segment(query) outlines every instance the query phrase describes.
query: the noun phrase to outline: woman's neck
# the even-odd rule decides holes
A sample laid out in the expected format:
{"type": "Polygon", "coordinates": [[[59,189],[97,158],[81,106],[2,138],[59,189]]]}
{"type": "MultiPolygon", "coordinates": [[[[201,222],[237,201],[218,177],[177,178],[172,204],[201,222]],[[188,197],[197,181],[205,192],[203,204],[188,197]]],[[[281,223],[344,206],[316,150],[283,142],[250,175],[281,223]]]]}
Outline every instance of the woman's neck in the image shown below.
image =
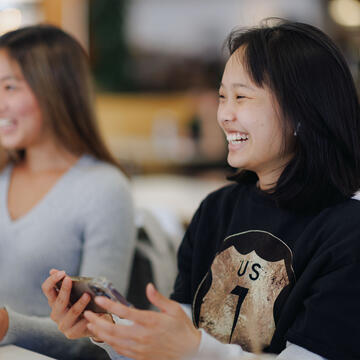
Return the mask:
{"type": "Polygon", "coordinates": [[[28,171],[36,173],[36,172],[49,171],[61,171],[66,170],[69,168],[78,160],[79,156],[73,154],[64,148],[52,142],[53,143],[43,144],[40,146],[34,146],[26,149],[25,153],[25,157],[22,162],[22,166],[26,167],[28,171]]]}
{"type": "Polygon", "coordinates": [[[263,191],[267,191],[273,189],[276,185],[282,173],[292,157],[292,155],[287,156],[289,157],[284,158],[281,162],[277,164],[277,166],[262,170],[263,171],[257,171],[256,173],[258,177],[257,187],[263,191]]]}

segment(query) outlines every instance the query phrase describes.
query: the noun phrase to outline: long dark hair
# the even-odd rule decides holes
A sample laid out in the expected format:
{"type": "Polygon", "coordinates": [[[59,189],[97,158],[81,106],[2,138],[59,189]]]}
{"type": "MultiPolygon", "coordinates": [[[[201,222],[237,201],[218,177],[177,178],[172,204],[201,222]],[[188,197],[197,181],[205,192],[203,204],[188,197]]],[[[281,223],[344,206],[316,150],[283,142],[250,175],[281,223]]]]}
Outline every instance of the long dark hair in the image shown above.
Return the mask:
{"type": "MultiPolygon", "coordinates": [[[[6,50],[11,59],[18,64],[26,81],[32,90],[38,102],[45,121],[50,127],[59,143],[72,153],[78,155],[88,153],[99,159],[120,167],[108,150],[101,137],[97,125],[93,107],[93,93],[87,54],[74,38],[57,27],[49,25],[34,25],[9,32],[0,37],[0,49],[6,50]]],[[[24,150],[18,150],[13,158],[18,159],[24,158],[24,150]]]]}
{"type": "MultiPolygon", "coordinates": [[[[229,36],[226,43],[231,55],[240,47],[244,50],[242,61],[252,81],[259,87],[267,86],[271,89],[279,105],[285,142],[289,130],[295,133],[293,146],[294,156],[286,166],[277,182],[271,190],[267,191],[267,195],[276,201],[280,207],[306,212],[318,211],[352,196],[360,187],[360,107],[355,84],[345,60],[338,48],[327,35],[315,27],[307,24],[276,19],[276,24],[271,26],[265,21],[260,27],[234,30],[229,36]]],[[[242,169],[232,178],[240,182],[251,182],[256,180],[256,174],[242,169]]]]}

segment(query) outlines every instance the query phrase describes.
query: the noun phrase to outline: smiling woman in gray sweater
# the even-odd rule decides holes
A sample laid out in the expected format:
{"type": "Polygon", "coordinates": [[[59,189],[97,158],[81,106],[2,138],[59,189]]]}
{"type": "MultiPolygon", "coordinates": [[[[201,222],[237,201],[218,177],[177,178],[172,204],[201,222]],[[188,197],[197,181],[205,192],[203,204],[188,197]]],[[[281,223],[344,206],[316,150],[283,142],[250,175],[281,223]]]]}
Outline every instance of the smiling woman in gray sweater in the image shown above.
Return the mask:
{"type": "Polygon", "coordinates": [[[65,270],[68,274],[88,276],[107,276],[121,292],[125,292],[134,248],[134,233],[133,206],[127,179],[104,145],[98,133],[92,106],[91,91],[86,54],[76,41],[58,28],[43,25],[24,28],[0,36],[0,143],[5,152],[5,160],[0,169],[0,345],[13,344],[59,359],[88,359],[106,357],[105,353],[87,340],[73,341],[66,339],[49,317],[50,309],[41,290],[41,284],[47,277],[50,269],[54,267],[65,270]]]}

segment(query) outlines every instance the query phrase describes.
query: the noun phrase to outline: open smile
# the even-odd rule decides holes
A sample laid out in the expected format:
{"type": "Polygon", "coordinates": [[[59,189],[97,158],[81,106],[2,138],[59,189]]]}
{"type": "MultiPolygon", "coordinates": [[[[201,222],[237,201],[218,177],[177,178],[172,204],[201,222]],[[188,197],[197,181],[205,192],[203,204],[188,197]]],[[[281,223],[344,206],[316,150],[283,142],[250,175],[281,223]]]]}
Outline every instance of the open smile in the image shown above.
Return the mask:
{"type": "Polygon", "coordinates": [[[13,132],[16,128],[16,121],[6,118],[0,118],[0,130],[2,134],[7,134],[13,132]]]}
{"type": "Polygon", "coordinates": [[[249,135],[244,133],[236,132],[238,133],[235,133],[227,134],[226,138],[229,143],[233,145],[244,143],[249,140],[249,135]]]}

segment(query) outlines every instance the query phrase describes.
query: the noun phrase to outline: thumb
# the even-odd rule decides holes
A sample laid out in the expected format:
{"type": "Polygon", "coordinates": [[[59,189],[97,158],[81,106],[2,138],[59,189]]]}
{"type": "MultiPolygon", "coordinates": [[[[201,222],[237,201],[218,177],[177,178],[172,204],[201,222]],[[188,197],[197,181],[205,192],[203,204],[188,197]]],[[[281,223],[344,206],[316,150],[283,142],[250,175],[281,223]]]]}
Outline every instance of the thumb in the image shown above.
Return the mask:
{"type": "Polygon", "coordinates": [[[166,313],[170,314],[168,315],[174,314],[178,307],[177,308],[177,303],[169,299],[156,290],[155,286],[151,283],[149,283],[146,288],[146,293],[147,297],[152,304],[159,308],[162,312],[166,313]]]}

